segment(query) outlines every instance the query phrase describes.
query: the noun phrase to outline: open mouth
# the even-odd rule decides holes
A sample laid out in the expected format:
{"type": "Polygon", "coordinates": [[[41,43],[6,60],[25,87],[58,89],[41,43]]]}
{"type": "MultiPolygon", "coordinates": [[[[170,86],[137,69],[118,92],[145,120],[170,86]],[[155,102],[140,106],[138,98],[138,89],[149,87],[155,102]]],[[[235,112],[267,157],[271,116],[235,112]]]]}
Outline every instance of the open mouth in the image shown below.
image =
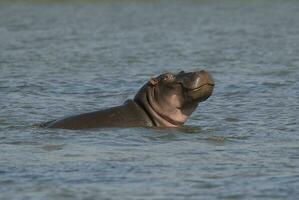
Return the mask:
{"type": "Polygon", "coordinates": [[[209,86],[213,87],[216,85],[213,83],[207,83],[203,84],[200,86],[196,88],[192,89],[187,89],[194,92],[199,90],[204,86],[208,85],[209,86]]]}

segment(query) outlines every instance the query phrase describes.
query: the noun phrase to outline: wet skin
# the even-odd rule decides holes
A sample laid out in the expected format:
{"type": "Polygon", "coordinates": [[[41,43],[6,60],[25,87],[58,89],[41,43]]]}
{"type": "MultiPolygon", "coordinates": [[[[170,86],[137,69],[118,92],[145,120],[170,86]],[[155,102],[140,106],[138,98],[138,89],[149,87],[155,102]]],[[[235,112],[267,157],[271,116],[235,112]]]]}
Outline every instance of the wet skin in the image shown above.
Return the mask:
{"type": "Polygon", "coordinates": [[[62,118],[41,124],[41,127],[51,128],[74,129],[80,129],[106,127],[179,127],[183,125],[191,114],[195,110],[199,103],[209,98],[213,91],[214,86],[214,82],[211,76],[208,72],[201,70],[202,71],[189,72],[187,73],[183,71],[177,74],[167,73],[161,75],[155,78],[151,78],[138,92],[133,100],[128,100],[122,105],[101,110],[62,118]]]}

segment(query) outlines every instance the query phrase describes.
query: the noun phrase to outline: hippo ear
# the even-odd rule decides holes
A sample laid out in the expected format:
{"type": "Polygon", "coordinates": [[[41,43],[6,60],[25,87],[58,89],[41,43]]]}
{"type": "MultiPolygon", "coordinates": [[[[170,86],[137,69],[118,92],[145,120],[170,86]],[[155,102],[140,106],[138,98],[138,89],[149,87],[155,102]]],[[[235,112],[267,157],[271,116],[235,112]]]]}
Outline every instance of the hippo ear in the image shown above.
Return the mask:
{"type": "Polygon", "coordinates": [[[153,86],[157,85],[159,81],[158,80],[157,78],[152,78],[149,80],[149,84],[153,86]]]}

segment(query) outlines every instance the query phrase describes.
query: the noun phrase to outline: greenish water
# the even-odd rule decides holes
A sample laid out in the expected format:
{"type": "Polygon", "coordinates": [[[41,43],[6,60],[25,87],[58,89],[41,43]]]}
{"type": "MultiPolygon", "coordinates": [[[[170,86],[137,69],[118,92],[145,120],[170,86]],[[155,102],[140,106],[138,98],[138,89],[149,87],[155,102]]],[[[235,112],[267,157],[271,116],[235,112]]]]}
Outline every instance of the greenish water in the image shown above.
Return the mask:
{"type": "Polygon", "coordinates": [[[167,199],[296,199],[299,194],[299,118],[299,1],[162,1],[109,1],[70,3],[62,3],[0,3],[0,199],[167,199]],[[213,96],[201,104],[182,129],[153,129],[139,128],[86,130],[80,131],[38,129],[31,125],[60,117],[117,105],[134,96],[139,87],[151,77],[167,71],[177,72],[181,70],[189,71],[206,68],[213,75],[216,85],[213,96]]]}

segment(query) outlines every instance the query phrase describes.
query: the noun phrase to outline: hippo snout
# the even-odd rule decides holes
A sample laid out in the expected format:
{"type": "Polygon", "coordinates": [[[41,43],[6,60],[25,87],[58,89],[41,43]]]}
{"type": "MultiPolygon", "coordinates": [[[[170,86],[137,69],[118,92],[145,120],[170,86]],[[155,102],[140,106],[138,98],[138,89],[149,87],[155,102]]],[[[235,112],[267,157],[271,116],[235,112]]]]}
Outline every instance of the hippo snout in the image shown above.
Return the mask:
{"type": "Polygon", "coordinates": [[[207,84],[213,86],[215,85],[214,81],[210,73],[204,70],[200,70],[200,71],[185,73],[180,73],[178,77],[177,78],[178,80],[186,89],[191,90],[195,90],[207,84]]]}

